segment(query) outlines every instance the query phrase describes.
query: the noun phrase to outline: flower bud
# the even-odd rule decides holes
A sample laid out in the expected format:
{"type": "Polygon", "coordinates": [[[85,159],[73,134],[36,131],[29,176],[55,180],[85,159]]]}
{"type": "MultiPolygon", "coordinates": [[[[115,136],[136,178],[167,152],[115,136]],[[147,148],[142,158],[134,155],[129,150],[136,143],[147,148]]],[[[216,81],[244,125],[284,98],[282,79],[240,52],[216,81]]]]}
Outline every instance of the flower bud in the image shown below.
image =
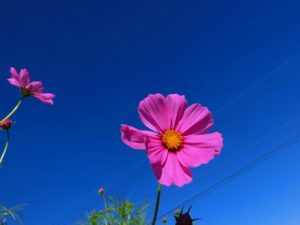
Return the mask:
{"type": "Polygon", "coordinates": [[[178,216],[180,214],[180,210],[178,209],[177,208],[174,212],[174,215],[178,216]]]}
{"type": "Polygon", "coordinates": [[[162,223],[167,223],[167,218],[165,217],[163,218],[162,219],[162,223]]]}
{"type": "Polygon", "coordinates": [[[100,188],[98,191],[99,194],[102,195],[104,194],[104,188],[100,188]]]}
{"type": "Polygon", "coordinates": [[[4,120],[4,121],[0,123],[0,129],[6,130],[10,129],[12,125],[12,121],[9,119],[8,119],[4,120]]]}
{"type": "Polygon", "coordinates": [[[182,212],[183,208],[179,213],[179,214],[174,216],[176,221],[176,225],[193,225],[193,221],[198,220],[196,219],[192,219],[189,213],[190,213],[191,206],[186,213],[184,213],[182,212]]]}

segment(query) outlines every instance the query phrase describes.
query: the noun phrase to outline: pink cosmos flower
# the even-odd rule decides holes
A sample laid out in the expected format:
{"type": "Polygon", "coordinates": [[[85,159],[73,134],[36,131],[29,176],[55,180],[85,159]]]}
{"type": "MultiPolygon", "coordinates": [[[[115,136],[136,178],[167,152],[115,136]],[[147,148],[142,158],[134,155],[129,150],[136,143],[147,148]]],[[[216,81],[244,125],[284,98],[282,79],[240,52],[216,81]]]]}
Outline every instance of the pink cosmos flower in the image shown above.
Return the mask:
{"type": "Polygon", "coordinates": [[[43,84],[39,81],[36,81],[30,82],[30,75],[26,69],[21,69],[19,75],[15,69],[16,68],[11,67],[10,70],[11,76],[8,80],[10,84],[14,85],[20,88],[21,93],[22,91],[23,96],[33,96],[40,100],[41,101],[48,104],[53,104],[53,100],[52,100],[55,96],[54,94],[50,93],[42,93],[44,90],[43,84]]]}
{"type": "Polygon", "coordinates": [[[155,175],[159,183],[168,186],[172,184],[179,186],[190,183],[192,179],[192,175],[189,168],[197,167],[208,162],[221,152],[223,145],[222,135],[218,132],[207,134],[203,134],[213,125],[213,121],[211,113],[207,108],[197,103],[188,106],[185,97],[177,94],[171,94],[166,97],[160,94],[151,94],[140,102],[138,109],[139,116],[142,121],[151,131],[143,130],[139,130],[133,127],[123,124],[121,126],[121,138],[124,143],[134,149],[145,149],[155,175]]]}

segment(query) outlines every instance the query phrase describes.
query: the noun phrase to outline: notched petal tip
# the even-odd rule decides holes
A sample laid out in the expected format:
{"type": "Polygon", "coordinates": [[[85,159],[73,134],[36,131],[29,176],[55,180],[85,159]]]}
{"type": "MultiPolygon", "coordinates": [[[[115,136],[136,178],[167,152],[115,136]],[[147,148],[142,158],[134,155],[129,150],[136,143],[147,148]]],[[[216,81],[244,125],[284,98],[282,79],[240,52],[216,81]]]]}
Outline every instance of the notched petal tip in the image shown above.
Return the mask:
{"type": "Polygon", "coordinates": [[[174,94],[170,94],[166,97],[170,115],[170,128],[178,130],[177,129],[178,124],[182,117],[187,107],[187,101],[184,95],[174,94]]]}
{"type": "Polygon", "coordinates": [[[182,98],[182,96],[185,100],[186,99],[185,96],[186,95],[182,95],[177,93],[173,93],[169,94],[165,97],[172,97],[179,98],[177,97],[182,98]]]}
{"type": "Polygon", "coordinates": [[[18,75],[17,71],[14,67],[10,67],[10,73],[16,75],[18,75]]]}
{"type": "Polygon", "coordinates": [[[133,127],[129,126],[125,124],[121,124],[121,139],[125,144],[134,149],[138,149],[140,150],[145,149],[145,138],[148,132],[148,131],[139,130],[133,127]]]}
{"type": "Polygon", "coordinates": [[[160,173],[160,177],[157,176],[158,182],[166,186],[169,186],[173,184],[180,187],[191,182],[192,180],[192,176],[191,172],[188,167],[187,167],[181,163],[176,154],[170,153],[168,153],[168,155],[164,163],[160,164],[158,168],[154,169],[155,174],[157,169],[160,173]]]}
{"type": "Polygon", "coordinates": [[[17,80],[13,78],[8,78],[7,81],[12,85],[16,86],[20,88],[21,86],[18,80],[17,80]]]}
{"type": "Polygon", "coordinates": [[[216,140],[215,155],[216,156],[220,154],[222,149],[224,145],[223,140],[224,140],[222,134],[218,132],[214,132],[216,140]]]}
{"type": "Polygon", "coordinates": [[[15,68],[11,67],[10,70],[11,78],[8,79],[8,81],[9,83],[18,87],[22,87],[22,82],[21,84],[20,78],[18,74],[18,73],[15,68]]]}
{"type": "Polygon", "coordinates": [[[141,101],[140,102],[138,108],[138,113],[142,122],[143,122],[145,126],[154,131],[162,133],[165,129],[166,130],[170,128],[170,120],[171,122],[170,114],[170,110],[168,106],[168,101],[166,97],[161,94],[150,94],[150,95],[141,101]]]}
{"type": "Polygon", "coordinates": [[[212,117],[212,114],[207,107],[203,107],[201,104],[197,103],[190,105],[185,111],[180,121],[179,120],[178,128],[184,135],[197,134],[202,134],[209,130],[213,125],[214,121],[212,117]]]}
{"type": "Polygon", "coordinates": [[[178,157],[181,162],[181,163],[190,168],[197,167],[203,164],[206,164],[216,156],[220,154],[223,146],[223,140],[222,136],[219,132],[215,132],[210,134],[196,135],[192,135],[186,136],[185,140],[185,144],[184,146],[178,154],[178,157]]]}
{"type": "Polygon", "coordinates": [[[54,94],[50,93],[36,93],[38,94],[33,93],[33,96],[38,99],[44,103],[53,105],[54,104],[53,99],[55,96],[54,94]]]}

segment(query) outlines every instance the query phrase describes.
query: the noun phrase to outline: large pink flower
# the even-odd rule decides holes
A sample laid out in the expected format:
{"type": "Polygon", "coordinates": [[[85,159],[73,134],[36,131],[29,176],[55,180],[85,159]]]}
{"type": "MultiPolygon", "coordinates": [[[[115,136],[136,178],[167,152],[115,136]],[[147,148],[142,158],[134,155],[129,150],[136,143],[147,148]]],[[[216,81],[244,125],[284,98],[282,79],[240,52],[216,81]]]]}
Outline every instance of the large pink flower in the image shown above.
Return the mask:
{"type": "Polygon", "coordinates": [[[203,134],[213,125],[213,121],[211,113],[207,108],[197,103],[188,106],[185,97],[177,94],[171,94],[166,97],[160,94],[151,94],[139,103],[138,112],[140,117],[145,126],[153,131],[140,130],[124,124],[121,125],[121,138],[125,144],[135,149],[145,149],[151,165],[156,177],[160,184],[169,186],[173,184],[180,186],[191,182],[192,176],[189,168],[197,167],[208,162],[221,152],[223,144],[222,135],[218,132],[207,134],[203,134]]]}
{"type": "Polygon", "coordinates": [[[43,84],[39,81],[36,81],[30,82],[30,75],[26,69],[22,69],[20,70],[20,74],[18,74],[14,67],[10,68],[11,78],[8,79],[9,83],[18,87],[19,87],[21,92],[22,92],[23,96],[33,96],[40,100],[41,101],[48,104],[53,104],[53,100],[52,100],[55,96],[54,94],[50,93],[42,93],[44,90],[43,84]]]}

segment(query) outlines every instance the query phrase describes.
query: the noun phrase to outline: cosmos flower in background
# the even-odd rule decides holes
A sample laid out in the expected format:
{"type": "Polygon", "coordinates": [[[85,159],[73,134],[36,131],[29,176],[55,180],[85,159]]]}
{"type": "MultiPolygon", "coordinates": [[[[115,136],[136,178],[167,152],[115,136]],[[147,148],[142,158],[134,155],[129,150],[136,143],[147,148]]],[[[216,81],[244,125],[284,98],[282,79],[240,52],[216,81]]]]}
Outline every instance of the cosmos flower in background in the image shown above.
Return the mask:
{"type": "Polygon", "coordinates": [[[12,122],[10,119],[19,108],[25,97],[33,96],[40,100],[41,101],[48,104],[53,104],[53,99],[55,95],[51,93],[43,93],[44,89],[43,85],[40,81],[36,81],[30,82],[30,76],[27,70],[22,68],[19,74],[18,73],[15,69],[16,68],[10,67],[11,78],[8,78],[8,82],[13,85],[18,87],[19,88],[22,95],[21,99],[19,100],[15,106],[4,118],[0,120],[0,130],[2,130],[6,131],[6,141],[2,152],[0,156],[0,166],[3,162],[8,148],[10,137],[8,130],[12,127],[12,122]]]}
{"type": "Polygon", "coordinates": [[[145,126],[153,131],[144,130],[140,130],[124,124],[121,125],[121,138],[123,142],[132,148],[141,150],[145,149],[156,178],[160,184],[168,186],[172,184],[179,186],[192,182],[192,175],[189,168],[196,167],[207,163],[221,152],[223,145],[222,135],[218,132],[204,134],[213,126],[213,120],[211,112],[205,107],[197,103],[188,106],[187,101],[184,96],[176,94],[171,94],[166,97],[160,94],[151,94],[140,102],[138,109],[139,116],[145,126]]]}
{"type": "Polygon", "coordinates": [[[34,96],[35,97],[41,101],[48,104],[53,104],[53,100],[52,100],[55,96],[54,94],[50,93],[43,93],[44,89],[42,82],[38,81],[34,81],[30,82],[30,75],[26,69],[21,69],[19,75],[15,68],[11,67],[10,72],[12,77],[8,79],[9,83],[20,88],[20,90],[24,97],[30,96],[34,96]]]}

